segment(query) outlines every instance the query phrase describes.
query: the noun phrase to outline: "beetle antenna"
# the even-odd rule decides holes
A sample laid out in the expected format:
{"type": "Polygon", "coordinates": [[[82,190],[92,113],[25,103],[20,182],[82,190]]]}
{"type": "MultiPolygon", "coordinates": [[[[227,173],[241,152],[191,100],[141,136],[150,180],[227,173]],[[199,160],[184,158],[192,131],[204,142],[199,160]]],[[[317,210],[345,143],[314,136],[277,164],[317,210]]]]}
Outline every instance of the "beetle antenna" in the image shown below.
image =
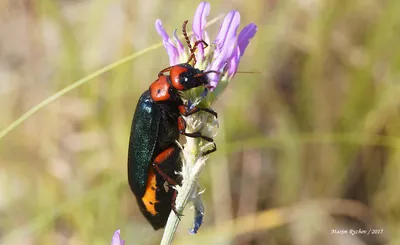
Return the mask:
{"type": "MultiPolygon", "coordinates": [[[[192,44],[191,46],[190,41],[186,31],[186,26],[188,22],[188,20],[185,20],[183,23],[182,27],[182,31],[183,35],[184,36],[189,49],[190,54],[192,54],[192,44]]],[[[190,62],[190,59],[189,60],[190,62]]]]}
{"type": "Polygon", "coordinates": [[[221,72],[220,72],[213,70],[208,70],[210,71],[206,71],[195,75],[194,77],[202,77],[208,74],[213,73],[218,74],[216,75],[221,75],[221,72]]]}
{"type": "Polygon", "coordinates": [[[197,50],[197,46],[200,44],[203,44],[205,49],[209,45],[203,40],[202,39],[195,42],[192,48],[189,38],[187,34],[186,28],[188,21],[189,20],[185,20],[182,26],[182,31],[185,39],[188,46],[190,55],[188,60],[189,61],[185,62],[189,64],[192,59],[193,61],[193,65],[194,67],[197,61],[195,55],[195,51],[197,50]]]}
{"type": "Polygon", "coordinates": [[[197,62],[194,54],[194,52],[196,49],[196,42],[195,45],[192,49],[189,38],[187,34],[186,28],[188,21],[189,20],[184,21],[184,22],[182,26],[182,31],[185,39],[188,46],[189,51],[190,55],[188,60],[187,63],[189,64],[192,59],[193,61],[193,67],[197,62]]]}
{"type": "Polygon", "coordinates": [[[191,52],[192,49],[189,38],[187,34],[186,28],[188,21],[187,19],[186,22],[185,20],[182,26],[182,31],[187,44],[190,52],[191,52]]]}

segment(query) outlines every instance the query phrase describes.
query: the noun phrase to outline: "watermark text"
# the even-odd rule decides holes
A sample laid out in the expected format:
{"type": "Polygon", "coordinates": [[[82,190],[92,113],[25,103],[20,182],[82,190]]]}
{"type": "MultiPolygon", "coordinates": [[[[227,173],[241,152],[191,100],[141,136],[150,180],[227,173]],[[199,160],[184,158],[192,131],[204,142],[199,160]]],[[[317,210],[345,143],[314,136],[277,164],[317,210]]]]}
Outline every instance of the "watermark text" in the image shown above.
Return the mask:
{"type": "Polygon", "coordinates": [[[331,229],[330,232],[331,235],[366,235],[364,236],[371,235],[378,235],[383,234],[384,230],[385,229],[331,229]]]}

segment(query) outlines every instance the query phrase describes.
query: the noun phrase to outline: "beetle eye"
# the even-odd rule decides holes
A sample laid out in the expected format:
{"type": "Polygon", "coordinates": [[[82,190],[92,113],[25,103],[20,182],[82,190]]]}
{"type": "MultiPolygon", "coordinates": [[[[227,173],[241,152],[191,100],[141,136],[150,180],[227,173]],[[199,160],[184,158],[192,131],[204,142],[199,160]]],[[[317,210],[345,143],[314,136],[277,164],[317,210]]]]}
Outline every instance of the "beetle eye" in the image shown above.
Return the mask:
{"type": "Polygon", "coordinates": [[[188,80],[188,78],[186,77],[184,77],[184,81],[187,82],[188,80]]]}

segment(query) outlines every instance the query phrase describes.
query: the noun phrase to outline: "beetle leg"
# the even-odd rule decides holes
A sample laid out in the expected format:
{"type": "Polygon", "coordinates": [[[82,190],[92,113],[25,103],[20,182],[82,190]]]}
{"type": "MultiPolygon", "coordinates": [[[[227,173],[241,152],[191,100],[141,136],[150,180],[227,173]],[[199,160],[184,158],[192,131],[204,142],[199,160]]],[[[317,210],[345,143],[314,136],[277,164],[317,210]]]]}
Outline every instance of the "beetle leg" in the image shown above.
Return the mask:
{"type": "Polygon", "coordinates": [[[217,144],[213,143],[213,148],[202,153],[204,154],[201,155],[205,156],[210,154],[216,151],[217,149],[216,145],[217,144]]]}
{"type": "Polygon", "coordinates": [[[180,134],[184,135],[188,137],[199,138],[201,138],[207,141],[211,142],[215,141],[210,137],[209,137],[202,135],[200,131],[198,131],[193,133],[189,133],[185,132],[186,127],[186,123],[183,117],[179,117],[178,120],[178,127],[180,134]]]}
{"type": "Polygon", "coordinates": [[[216,112],[209,108],[205,108],[193,107],[190,111],[186,106],[182,105],[178,107],[178,109],[183,116],[187,116],[191,115],[200,111],[204,111],[209,113],[213,115],[214,115],[217,119],[218,115],[216,112]]]}
{"type": "MultiPolygon", "coordinates": [[[[174,154],[177,149],[179,149],[176,145],[165,150],[158,155],[155,159],[152,165],[155,171],[167,182],[169,186],[173,186],[178,185],[180,184],[174,179],[169,176],[165,172],[160,169],[159,165],[163,163],[174,154]]],[[[177,190],[173,188],[173,194],[171,206],[171,210],[176,214],[179,219],[183,215],[177,212],[176,207],[176,203],[177,190]]]]}
{"type": "Polygon", "coordinates": [[[181,134],[186,136],[188,137],[197,138],[201,138],[209,142],[213,142],[213,139],[209,137],[203,135],[198,131],[199,132],[189,133],[185,132],[181,132],[181,134]]]}
{"type": "MultiPolygon", "coordinates": [[[[178,184],[177,182],[166,174],[158,167],[156,163],[153,163],[153,167],[157,173],[161,175],[164,179],[164,180],[168,182],[168,184],[173,186],[178,184]]],[[[179,213],[176,209],[176,204],[177,190],[175,189],[173,189],[173,195],[171,205],[171,209],[175,214],[178,218],[180,221],[180,217],[184,216],[183,214],[179,213]]]]}
{"type": "Polygon", "coordinates": [[[181,219],[180,217],[184,216],[183,214],[178,212],[176,209],[176,202],[177,192],[175,189],[173,195],[172,199],[171,208],[172,210],[178,218],[180,221],[181,219]]]}
{"type": "Polygon", "coordinates": [[[178,185],[177,181],[176,181],[172,178],[166,174],[160,169],[156,163],[152,163],[153,167],[158,174],[166,181],[171,185],[174,185],[172,186],[178,185]]]}
{"type": "MultiPolygon", "coordinates": [[[[201,108],[195,107],[192,109],[197,108],[198,111],[202,111],[207,112],[215,116],[215,118],[218,118],[218,116],[217,112],[216,112],[209,108],[201,108]]],[[[189,115],[193,114],[194,113],[190,113],[189,115]]]]}
{"type": "Polygon", "coordinates": [[[158,165],[163,163],[164,162],[175,153],[175,150],[177,150],[177,146],[173,147],[168,148],[162,152],[155,158],[153,163],[152,164],[153,167],[156,172],[166,181],[171,185],[178,185],[178,182],[169,176],[164,172],[162,171],[158,165]]]}

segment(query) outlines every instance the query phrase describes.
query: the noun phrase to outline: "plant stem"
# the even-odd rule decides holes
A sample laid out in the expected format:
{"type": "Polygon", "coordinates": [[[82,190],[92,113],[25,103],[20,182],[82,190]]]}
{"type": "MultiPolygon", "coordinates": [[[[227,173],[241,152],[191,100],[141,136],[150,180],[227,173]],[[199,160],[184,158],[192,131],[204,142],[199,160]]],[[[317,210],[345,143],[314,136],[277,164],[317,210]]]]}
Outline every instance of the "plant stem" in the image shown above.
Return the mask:
{"type": "MultiPolygon", "coordinates": [[[[197,158],[197,154],[199,151],[198,146],[199,140],[193,139],[195,138],[186,137],[186,142],[185,147],[183,151],[182,170],[183,179],[181,187],[177,187],[178,193],[176,200],[176,211],[181,214],[189,200],[191,200],[193,194],[197,189],[197,182],[198,176],[201,170],[204,165],[204,157],[197,158]]],[[[173,238],[179,224],[180,220],[175,213],[171,210],[164,232],[160,245],[168,245],[172,244],[173,238]]]]}

